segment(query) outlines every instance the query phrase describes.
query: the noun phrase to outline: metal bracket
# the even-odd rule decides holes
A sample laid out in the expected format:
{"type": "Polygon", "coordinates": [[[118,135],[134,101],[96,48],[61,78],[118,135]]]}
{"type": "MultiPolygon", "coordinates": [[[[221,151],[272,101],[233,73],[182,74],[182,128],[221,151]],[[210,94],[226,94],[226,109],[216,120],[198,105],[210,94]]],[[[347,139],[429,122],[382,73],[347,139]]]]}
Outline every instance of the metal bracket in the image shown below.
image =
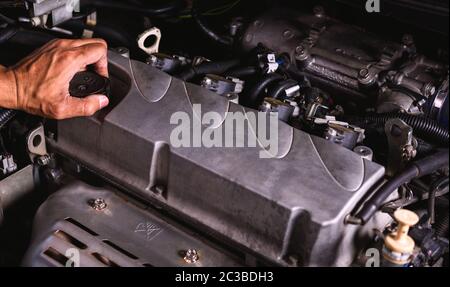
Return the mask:
{"type": "Polygon", "coordinates": [[[159,47],[161,39],[161,32],[158,28],[154,27],[148,30],[147,30],[138,36],[138,44],[139,48],[149,55],[160,52],[159,51],[159,47]],[[154,38],[152,44],[150,45],[146,45],[146,41],[150,38],[154,38]]]}
{"type": "Polygon", "coordinates": [[[392,119],[387,122],[385,126],[385,132],[387,136],[389,148],[389,153],[387,171],[387,175],[392,176],[405,167],[405,164],[415,157],[417,153],[417,140],[413,136],[413,129],[403,121],[399,119],[392,119]]]}
{"type": "Polygon", "coordinates": [[[80,12],[80,0],[60,0],[56,1],[52,0],[27,0],[26,5],[27,8],[30,12],[32,24],[36,26],[52,28],[72,18],[74,12],[80,12]],[[47,17],[50,21],[47,21],[47,17]]]}
{"type": "Polygon", "coordinates": [[[41,124],[40,126],[31,131],[28,135],[26,141],[27,139],[27,147],[30,158],[34,163],[35,158],[38,157],[44,156],[48,154],[46,146],[45,137],[44,127],[41,124]]]}

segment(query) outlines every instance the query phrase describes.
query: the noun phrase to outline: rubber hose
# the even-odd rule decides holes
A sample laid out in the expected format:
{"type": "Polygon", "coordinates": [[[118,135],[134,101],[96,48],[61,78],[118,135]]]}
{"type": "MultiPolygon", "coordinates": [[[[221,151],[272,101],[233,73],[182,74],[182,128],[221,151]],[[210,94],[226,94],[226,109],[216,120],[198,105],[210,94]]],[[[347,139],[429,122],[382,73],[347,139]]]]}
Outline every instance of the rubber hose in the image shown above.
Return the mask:
{"type": "Polygon", "coordinates": [[[238,78],[251,76],[256,74],[259,71],[258,68],[257,68],[253,66],[249,66],[245,67],[240,67],[231,69],[225,73],[227,74],[225,75],[238,78]]]}
{"type": "Polygon", "coordinates": [[[435,150],[434,146],[431,144],[422,139],[418,138],[417,139],[418,144],[416,150],[417,150],[417,154],[421,156],[424,156],[432,154],[435,150]]]}
{"type": "Polygon", "coordinates": [[[430,188],[428,202],[428,212],[430,220],[430,224],[434,224],[435,222],[435,217],[436,193],[441,190],[442,190],[443,186],[448,186],[449,182],[449,178],[445,177],[432,184],[430,188]]]}
{"type": "Polygon", "coordinates": [[[1,12],[0,15],[0,23],[2,22],[8,24],[15,24],[16,22],[15,20],[10,18],[5,15],[4,16],[1,12]]]}
{"type": "Polygon", "coordinates": [[[212,74],[223,74],[228,70],[240,64],[240,60],[236,59],[229,60],[214,62],[205,62],[197,66],[190,67],[189,69],[182,72],[177,77],[183,80],[187,81],[191,80],[199,75],[212,74]]]}
{"type": "Polygon", "coordinates": [[[19,30],[19,29],[17,26],[9,25],[7,27],[1,30],[0,31],[0,44],[2,44],[5,42],[6,42],[16,34],[19,30]]]}
{"type": "Polygon", "coordinates": [[[256,107],[260,104],[261,104],[262,100],[261,96],[266,88],[272,83],[283,79],[281,75],[273,73],[269,74],[268,74],[259,81],[252,89],[249,93],[249,95],[247,99],[248,103],[253,106],[256,107]]]}
{"type": "Polygon", "coordinates": [[[37,31],[29,30],[19,30],[16,34],[11,37],[8,42],[21,45],[35,47],[39,47],[56,38],[55,36],[45,33],[37,31]]]}
{"type": "Polygon", "coordinates": [[[380,207],[390,195],[402,185],[412,180],[432,173],[441,168],[448,167],[449,161],[449,150],[447,149],[435,153],[422,159],[413,162],[406,168],[391,179],[378,190],[369,200],[365,202],[363,206],[354,218],[358,218],[363,225],[378,211],[380,207]]]}
{"type": "Polygon", "coordinates": [[[198,26],[203,32],[203,33],[216,42],[226,46],[230,46],[233,45],[233,40],[231,37],[227,37],[220,35],[207,26],[207,24],[202,20],[201,16],[194,7],[193,7],[191,11],[192,16],[198,26]]]}
{"type": "Polygon", "coordinates": [[[413,128],[414,132],[418,137],[432,141],[447,146],[449,143],[449,133],[448,129],[439,125],[439,123],[432,119],[420,116],[416,116],[407,114],[397,113],[389,113],[383,114],[374,115],[363,117],[343,117],[343,119],[351,122],[355,122],[363,128],[369,126],[372,122],[383,127],[389,120],[397,118],[403,120],[407,124],[413,128]]]}

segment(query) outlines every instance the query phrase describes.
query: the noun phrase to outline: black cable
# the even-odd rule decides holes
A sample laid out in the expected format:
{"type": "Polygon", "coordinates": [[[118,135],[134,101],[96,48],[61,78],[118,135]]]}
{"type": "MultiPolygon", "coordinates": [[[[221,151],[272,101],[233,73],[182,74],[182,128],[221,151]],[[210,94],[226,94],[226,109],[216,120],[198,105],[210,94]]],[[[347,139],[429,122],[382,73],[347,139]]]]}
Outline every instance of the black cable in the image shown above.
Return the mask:
{"type": "Polygon", "coordinates": [[[13,25],[9,25],[1,30],[0,31],[0,45],[6,42],[12,38],[19,30],[19,29],[17,26],[13,25]]]}
{"type": "Polygon", "coordinates": [[[196,2],[195,0],[191,11],[192,16],[194,20],[198,26],[208,37],[216,42],[226,46],[230,46],[233,45],[233,38],[220,35],[208,26],[203,20],[200,13],[197,10],[195,6],[196,2]]]}
{"type": "Polygon", "coordinates": [[[15,44],[34,47],[39,47],[43,45],[56,38],[56,37],[48,33],[32,30],[28,30],[20,29],[7,41],[14,44],[15,44]]]}
{"type": "Polygon", "coordinates": [[[1,13],[0,14],[0,21],[1,21],[8,24],[15,24],[16,22],[16,21],[6,16],[1,13]]]}
{"type": "Polygon", "coordinates": [[[250,105],[254,107],[255,107],[259,106],[262,102],[263,100],[262,96],[265,89],[272,83],[283,79],[284,78],[280,75],[275,73],[271,73],[264,76],[252,89],[249,93],[247,98],[245,101],[250,105]]]}
{"type": "Polygon", "coordinates": [[[251,66],[248,66],[244,67],[239,67],[231,69],[225,73],[227,74],[225,75],[232,77],[241,78],[255,75],[256,74],[260,71],[259,70],[257,67],[251,66]]]}
{"type": "Polygon", "coordinates": [[[444,188],[444,187],[449,185],[449,177],[445,177],[438,180],[434,183],[431,185],[429,193],[428,204],[428,211],[430,220],[430,224],[434,224],[435,222],[435,209],[436,193],[444,188]]]}
{"type": "Polygon", "coordinates": [[[356,220],[359,224],[364,224],[378,211],[380,207],[390,195],[402,185],[409,182],[414,179],[430,174],[441,168],[448,167],[449,161],[449,150],[447,149],[434,153],[434,154],[419,160],[413,162],[406,168],[383,185],[369,200],[365,202],[363,206],[355,216],[352,216],[352,221],[356,220]]]}
{"type": "Polygon", "coordinates": [[[444,127],[440,126],[438,122],[432,119],[421,116],[418,116],[401,113],[388,113],[386,114],[382,114],[372,115],[361,117],[344,116],[342,119],[349,122],[359,126],[362,128],[369,127],[373,124],[375,124],[381,127],[384,127],[387,121],[397,118],[403,120],[407,124],[413,128],[414,134],[423,139],[429,140],[433,142],[439,143],[441,145],[448,146],[449,142],[449,131],[444,127]]]}
{"type": "Polygon", "coordinates": [[[215,74],[219,75],[224,73],[228,70],[239,65],[241,61],[238,59],[231,59],[233,60],[228,60],[212,62],[205,62],[200,64],[196,66],[193,66],[177,75],[177,77],[185,81],[193,80],[196,76],[208,74],[215,74]]]}

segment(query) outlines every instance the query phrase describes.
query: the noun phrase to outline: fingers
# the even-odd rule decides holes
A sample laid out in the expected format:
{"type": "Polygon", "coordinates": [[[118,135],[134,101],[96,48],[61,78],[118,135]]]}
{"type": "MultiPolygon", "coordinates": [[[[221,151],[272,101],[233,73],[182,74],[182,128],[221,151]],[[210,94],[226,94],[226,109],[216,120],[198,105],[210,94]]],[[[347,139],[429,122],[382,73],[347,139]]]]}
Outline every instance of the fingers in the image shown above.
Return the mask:
{"type": "Polygon", "coordinates": [[[92,65],[97,73],[105,77],[108,77],[108,69],[107,50],[107,46],[102,43],[92,43],[83,45],[70,49],[77,55],[75,58],[77,66],[77,72],[81,70],[86,68],[86,66],[92,65]]]}
{"type": "Polygon", "coordinates": [[[24,59],[27,59],[45,52],[50,52],[58,49],[59,50],[65,50],[91,44],[99,44],[103,45],[107,48],[107,44],[103,39],[95,38],[91,38],[87,39],[55,39],[51,41],[39,48],[34,51],[24,59]]]}
{"type": "Polygon", "coordinates": [[[102,95],[92,95],[82,99],[73,97],[68,97],[65,102],[60,104],[60,106],[57,110],[57,113],[53,117],[58,120],[72,118],[76,117],[91,116],[108,105],[109,104],[109,100],[106,96],[102,95]]]}
{"type": "Polygon", "coordinates": [[[105,77],[108,77],[107,44],[103,39],[93,39],[62,40],[64,39],[53,40],[37,50],[30,56],[31,58],[34,54],[47,53],[53,52],[60,55],[66,66],[71,71],[70,75],[65,75],[71,79],[77,72],[86,70],[87,66],[92,65],[97,73],[105,77]]]}
{"type": "Polygon", "coordinates": [[[103,39],[95,38],[90,38],[88,39],[62,39],[54,40],[48,43],[43,47],[42,48],[47,51],[51,49],[58,48],[64,49],[80,47],[81,46],[93,44],[99,44],[103,45],[107,48],[107,44],[103,39]]]}

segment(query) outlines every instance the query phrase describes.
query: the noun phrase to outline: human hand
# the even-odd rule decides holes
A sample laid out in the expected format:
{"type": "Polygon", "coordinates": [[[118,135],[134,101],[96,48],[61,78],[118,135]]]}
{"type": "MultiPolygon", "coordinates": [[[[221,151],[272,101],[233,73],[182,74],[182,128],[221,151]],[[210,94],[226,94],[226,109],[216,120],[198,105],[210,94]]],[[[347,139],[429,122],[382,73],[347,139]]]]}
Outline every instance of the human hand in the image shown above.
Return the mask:
{"type": "Polygon", "coordinates": [[[88,66],[92,66],[97,73],[108,78],[107,45],[102,39],[82,39],[80,40],[59,40],[53,41],[38,49],[14,66],[3,71],[7,84],[4,92],[7,96],[2,97],[0,105],[5,108],[22,110],[32,114],[54,119],[64,119],[83,116],[90,116],[110,103],[106,95],[92,95],[82,99],[69,96],[69,83],[76,73],[86,70],[88,66]]]}

